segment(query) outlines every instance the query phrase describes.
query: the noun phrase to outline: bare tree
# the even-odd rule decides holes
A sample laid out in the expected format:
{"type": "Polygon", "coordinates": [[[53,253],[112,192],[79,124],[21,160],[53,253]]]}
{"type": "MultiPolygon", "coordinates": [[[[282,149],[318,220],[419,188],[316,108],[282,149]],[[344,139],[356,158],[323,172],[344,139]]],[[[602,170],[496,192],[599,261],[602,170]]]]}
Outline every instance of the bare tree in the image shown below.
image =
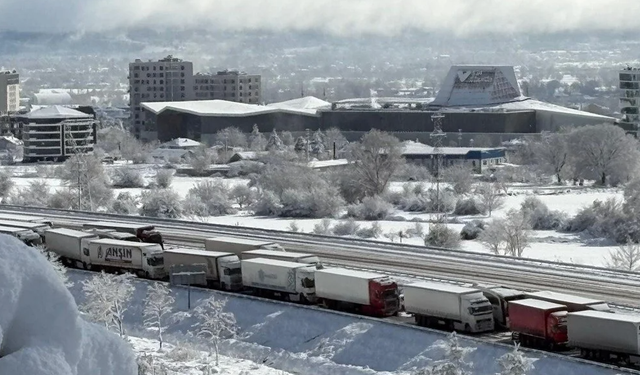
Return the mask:
{"type": "Polygon", "coordinates": [[[498,209],[504,205],[504,197],[500,193],[500,186],[495,183],[481,183],[476,190],[482,205],[487,211],[490,218],[494,209],[498,209]]]}
{"type": "Polygon", "coordinates": [[[215,162],[215,158],[212,152],[204,145],[202,145],[196,149],[194,153],[190,156],[189,161],[190,166],[191,166],[196,174],[202,174],[215,162]]]}
{"type": "Polygon", "coordinates": [[[534,368],[533,364],[533,360],[525,357],[523,353],[519,351],[519,345],[520,344],[516,343],[513,351],[505,354],[498,359],[498,364],[500,365],[501,369],[500,375],[525,375],[534,368]]]}
{"type": "Polygon", "coordinates": [[[230,198],[234,200],[238,204],[241,209],[250,205],[255,202],[256,198],[256,194],[254,190],[253,190],[248,186],[244,184],[239,184],[234,186],[230,193],[230,198]]]}
{"type": "Polygon", "coordinates": [[[516,257],[521,257],[525,249],[529,246],[530,234],[530,226],[529,217],[519,210],[510,210],[506,216],[503,228],[503,233],[505,244],[505,252],[509,255],[516,257]]]}
{"type": "Polygon", "coordinates": [[[478,241],[482,243],[482,245],[492,252],[497,255],[502,255],[505,248],[504,227],[506,223],[503,219],[493,219],[478,236],[478,241]]]}
{"type": "Polygon", "coordinates": [[[259,130],[257,124],[254,124],[252,131],[249,135],[249,148],[254,151],[264,151],[267,143],[267,141],[263,135],[259,130]]]}
{"type": "Polygon", "coordinates": [[[402,156],[402,146],[398,139],[390,134],[373,129],[362,137],[361,142],[352,144],[348,153],[350,160],[354,162],[353,167],[355,176],[365,196],[371,196],[383,193],[386,189],[390,180],[395,173],[405,162],[402,156]]]}
{"type": "Polygon", "coordinates": [[[48,261],[56,272],[60,279],[67,288],[73,286],[73,282],[70,281],[67,274],[67,269],[62,263],[60,259],[59,255],[52,251],[47,250],[46,246],[35,246],[38,250],[48,261]]]}
{"type": "Polygon", "coordinates": [[[640,244],[629,241],[625,244],[618,247],[618,249],[610,251],[607,261],[607,266],[610,268],[636,272],[640,272],[640,244]]]}
{"type": "Polygon", "coordinates": [[[0,200],[1,198],[4,202],[4,199],[8,197],[11,191],[14,186],[14,183],[12,179],[10,174],[5,172],[0,172],[0,200]]]}
{"type": "Polygon", "coordinates": [[[575,166],[577,175],[583,178],[596,178],[602,185],[606,185],[610,178],[614,177],[620,181],[633,176],[629,176],[638,166],[640,159],[640,152],[638,148],[638,142],[632,137],[627,135],[623,129],[617,126],[605,124],[603,125],[585,126],[574,129],[568,136],[568,144],[572,162],[575,166]]]}
{"type": "Polygon", "coordinates": [[[241,131],[236,127],[229,127],[221,130],[216,133],[216,143],[222,146],[230,147],[234,147],[247,148],[248,144],[247,138],[246,134],[241,131]]]}
{"type": "Polygon", "coordinates": [[[569,152],[567,140],[567,134],[563,133],[544,133],[540,141],[532,144],[536,157],[535,159],[544,172],[551,173],[555,176],[558,184],[562,183],[562,174],[569,161],[569,152]]]}
{"type": "Polygon", "coordinates": [[[216,366],[219,366],[219,344],[220,340],[230,338],[235,336],[237,332],[236,320],[234,314],[229,312],[224,311],[227,303],[227,299],[219,299],[212,296],[207,299],[195,310],[196,314],[200,321],[197,325],[198,330],[197,335],[206,339],[210,340],[214,348],[216,366]]]}
{"type": "Polygon", "coordinates": [[[126,335],[124,324],[124,314],[128,308],[128,303],[132,296],[134,288],[131,282],[132,275],[128,274],[119,275],[109,274],[102,272],[89,279],[82,282],[86,300],[83,309],[90,319],[98,323],[103,323],[108,328],[116,331],[123,339],[126,335]]]}
{"type": "Polygon", "coordinates": [[[167,317],[173,310],[173,303],[175,302],[175,298],[171,296],[169,288],[164,283],[155,282],[148,287],[147,292],[147,296],[145,300],[145,306],[143,314],[144,318],[144,326],[157,330],[160,351],[162,349],[163,341],[163,337],[162,335],[166,328],[166,321],[167,317]]]}
{"type": "Polygon", "coordinates": [[[340,156],[340,151],[349,143],[338,128],[332,127],[327,130],[324,135],[325,148],[333,155],[334,144],[335,146],[337,156],[340,156]]]}
{"type": "Polygon", "coordinates": [[[473,181],[472,170],[464,164],[456,164],[447,168],[442,171],[442,177],[444,181],[451,183],[454,191],[458,194],[465,194],[470,192],[472,187],[473,181]]]}

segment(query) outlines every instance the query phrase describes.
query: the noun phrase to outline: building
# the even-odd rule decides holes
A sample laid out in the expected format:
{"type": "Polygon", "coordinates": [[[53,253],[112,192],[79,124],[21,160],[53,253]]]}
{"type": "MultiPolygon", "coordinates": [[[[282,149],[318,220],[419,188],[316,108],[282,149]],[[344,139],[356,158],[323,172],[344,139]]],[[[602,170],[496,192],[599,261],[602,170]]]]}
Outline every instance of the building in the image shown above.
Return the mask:
{"type": "Polygon", "coordinates": [[[215,75],[198,73],[193,78],[194,82],[193,89],[194,100],[224,100],[242,103],[257,104],[261,103],[261,75],[251,75],[244,72],[226,70],[217,72],[215,75]]]}
{"type": "Polygon", "coordinates": [[[637,130],[640,123],[640,70],[636,68],[627,67],[619,72],[620,105],[622,117],[621,121],[629,126],[633,130],[637,130]]]}
{"type": "Polygon", "coordinates": [[[402,154],[405,159],[411,162],[425,166],[434,172],[437,171],[438,156],[441,158],[441,166],[444,168],[457,164],[461,164],[466,165],[476,173],[481,173],[488,169],[506,161],[505,148],[477,148],[455,147],[442,147],[437,149],[428,145],[411,141],[407,141],[402,143],[403,149],[402,154]]]}
{"type": "Polygon", "coordinates": [[[19,75],[15,70],[10,71],[0,71],[0,115],[19,111],[20,103],[20,96],[19,75]]]}
{"type": "Polygon", "coordinates": [[[51,106],[17,116],[23,143],[23,162],[56,161],[62,161],[76,153],[92,152],[96,141],[96,124],[95,116],[70,108],[59,106],[51,106]]]}

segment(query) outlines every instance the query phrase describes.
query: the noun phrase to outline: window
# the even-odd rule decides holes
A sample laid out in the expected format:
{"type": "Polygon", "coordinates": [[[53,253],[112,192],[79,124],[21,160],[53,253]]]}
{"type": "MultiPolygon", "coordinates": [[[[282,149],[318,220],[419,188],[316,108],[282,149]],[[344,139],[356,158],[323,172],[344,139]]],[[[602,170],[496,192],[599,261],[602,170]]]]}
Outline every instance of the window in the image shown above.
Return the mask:
{"type": "Polygon", "coordinates": [[[183,65],[181,65],[181,70],[185,70],[185,66],[183,65]]]}
{"type": "Polygon", "coordinates": [[[153,70],[155,71],[156,70],[156,66],[153,66],[153,70]]]}
{"type": "Polygon", "coordinates": [[[161,66],[159,68],[160,71],[163,71],[163,68],[165,67],[161,66]]]}
{"type": "Polygon", "coordinates": [[[185,98],[185,94],[183,93],[181,93],[181,98],[185,98]]]}
{"type": "Polygon", "coordinates": [[[483,165],[487,166],[485,165],[487,165],[487,161],[485,160],[483,160],[483,165]]]}
{"type": "Polygon", "coordinates": [[[164,84],[164,80],[160,79],[162,80],[159,80],[159,84],[162,84],[160,85],[164,84]]]}
{"type": "Polygon", "coordinates": [[[133,69],[134,71],[139,70],[140,70],[140,66],[134,66],[133,69]]]}

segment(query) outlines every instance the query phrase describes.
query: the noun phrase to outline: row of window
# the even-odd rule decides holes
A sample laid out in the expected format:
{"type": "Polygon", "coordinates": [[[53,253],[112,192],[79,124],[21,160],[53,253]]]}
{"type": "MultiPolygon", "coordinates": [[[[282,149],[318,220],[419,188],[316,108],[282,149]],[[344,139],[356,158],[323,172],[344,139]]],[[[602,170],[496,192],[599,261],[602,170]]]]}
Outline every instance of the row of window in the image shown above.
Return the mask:
{"type": "MultiPolygon", "coordinates": [[[[151,70],[149,66],[144,66],[137,65],[133,66],[133,71],[149,71],[151,70]]],[[[161,65],[152,65],[153,71],[160,70],[158,71],[163,71],[165,66],[161,65]]],[[[177,70],[178,66],[176,65],[174,66],[168,66],[166,70],[170,70],[172,68],[177,70]]],[[[179,69],[181,70],[185,70],[185,66],[180,64],[179,69]]]]}
{"type": "MultiPolygon", "coordinates": [[[[200,86],[193,86],[194,91],[199,91],[197,90],[206,91],[215,91],[220,90],[221,87],[223,92],[224,91],[236,91],[234,87],[232,86],[228,86],[206,85],[202,85],[200,86]]],[[[259,88],[259,86],[248,85],[248,90],[252,90],[255,88],[257,91],[259,88]]],[[[244,91],[244,87],[243,86],[239,86],[239,91],[244,91]]]]}

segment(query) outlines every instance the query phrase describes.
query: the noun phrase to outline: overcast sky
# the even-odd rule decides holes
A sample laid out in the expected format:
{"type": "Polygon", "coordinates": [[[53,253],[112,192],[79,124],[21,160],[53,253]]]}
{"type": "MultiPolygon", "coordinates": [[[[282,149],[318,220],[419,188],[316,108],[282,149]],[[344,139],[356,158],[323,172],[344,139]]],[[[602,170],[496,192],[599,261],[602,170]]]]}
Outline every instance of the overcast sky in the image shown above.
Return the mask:
{"type": "Polygon", "coordinates": [[[302,30],[324,31],[341,35],[356,35],[361,33],[396,34],[407,28],[448,31],[462,36],[482,32],[533,33],[562,31],[639,30],[640,0],[223,0],[0,0],[0,29],[27,31],[96,31],[135,26],[188,26],[218,28],[237,31],[263,29],[275,31],[302,30]]]}

